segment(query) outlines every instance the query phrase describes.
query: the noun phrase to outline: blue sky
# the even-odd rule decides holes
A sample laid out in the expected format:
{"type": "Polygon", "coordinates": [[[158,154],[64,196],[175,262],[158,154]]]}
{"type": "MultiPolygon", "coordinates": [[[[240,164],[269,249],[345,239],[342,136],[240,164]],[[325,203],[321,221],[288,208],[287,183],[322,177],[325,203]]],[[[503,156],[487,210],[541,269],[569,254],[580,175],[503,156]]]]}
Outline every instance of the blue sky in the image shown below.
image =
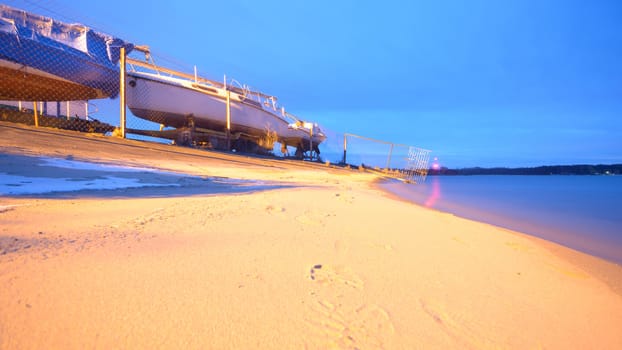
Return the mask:
{"type": "Polygon", "coordinates": [[[531,166],[548,164],[601,163],[622,163],[622,1],[476,1],[231,1],[82,1],[58,0],[54,1],[6,1],[9,5],[65,20],[80,22],[130,41],[151,46],[158,63],[189,71],[195,64],[202,75],[220,80],[224,74],[278,97],[290,112],[319,123],[335,133],[349,132],[379,139],[431,149],[442,164],[449,167],[482,166],[531,166]]]}

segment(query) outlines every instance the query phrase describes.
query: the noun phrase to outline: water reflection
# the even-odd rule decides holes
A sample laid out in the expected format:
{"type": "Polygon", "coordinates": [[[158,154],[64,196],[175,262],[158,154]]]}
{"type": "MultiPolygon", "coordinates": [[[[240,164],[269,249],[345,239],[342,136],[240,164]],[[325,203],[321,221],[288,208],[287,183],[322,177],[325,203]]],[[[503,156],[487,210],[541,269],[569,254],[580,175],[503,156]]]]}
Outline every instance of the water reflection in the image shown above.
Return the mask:
{"type": "Polygon", "coordinates": [[[431,191],[428,196],[424,204],[427,207],[431,208],[435,206],[436,202],[440,199],[441,195],[441,189],[440,181],[439,177],[435,176],[436,177],[432,177],[431,181],[429,182],[431,187],[431,191]]]}

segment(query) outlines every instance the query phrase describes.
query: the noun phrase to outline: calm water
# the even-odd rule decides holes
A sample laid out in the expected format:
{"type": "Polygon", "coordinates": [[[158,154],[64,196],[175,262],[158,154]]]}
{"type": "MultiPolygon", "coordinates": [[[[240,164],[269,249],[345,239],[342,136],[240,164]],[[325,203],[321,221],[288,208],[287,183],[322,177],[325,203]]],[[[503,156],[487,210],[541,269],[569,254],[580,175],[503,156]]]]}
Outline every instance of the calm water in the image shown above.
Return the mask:
{"type": "Polygon", "coordinates": [[[410,185],[395,181],[388,182],[382,185],[384,189],[412,202],[467,218],[489,223],[543,238],[617,263],[622,264],[622,176],[430,176],[422,185],[410,185]]]}

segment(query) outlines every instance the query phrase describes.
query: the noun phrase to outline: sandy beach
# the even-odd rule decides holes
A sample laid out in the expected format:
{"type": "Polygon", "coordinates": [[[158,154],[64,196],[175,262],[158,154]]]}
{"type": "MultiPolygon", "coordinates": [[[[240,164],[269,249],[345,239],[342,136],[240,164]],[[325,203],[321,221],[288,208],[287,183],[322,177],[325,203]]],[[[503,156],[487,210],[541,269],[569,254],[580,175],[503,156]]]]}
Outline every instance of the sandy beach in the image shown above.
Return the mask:
{"type": "MultiPolygon", "coordinates": [[[[42,157],[162,171],[167,173],[144,171],[120,174],[120,170],[72,170],[71,179],[93,181],[107,177],[157,186],[102,190],[90,189],[41,194],[3,195],[0,199],[0,349],[172,349],[535,349],[622,349],[622,267],[543,240],[425,208],[389,196],[375,187],[378,175],[317,164],[257,158],[49,129],[39,129],[0,122],[0,173],[37,178],[42,157]]],[[[22,182],[14,186],[33,186],[37,179],[22,182]]],[[[61,171],[45,176],[66,177],[61,171]]]]}

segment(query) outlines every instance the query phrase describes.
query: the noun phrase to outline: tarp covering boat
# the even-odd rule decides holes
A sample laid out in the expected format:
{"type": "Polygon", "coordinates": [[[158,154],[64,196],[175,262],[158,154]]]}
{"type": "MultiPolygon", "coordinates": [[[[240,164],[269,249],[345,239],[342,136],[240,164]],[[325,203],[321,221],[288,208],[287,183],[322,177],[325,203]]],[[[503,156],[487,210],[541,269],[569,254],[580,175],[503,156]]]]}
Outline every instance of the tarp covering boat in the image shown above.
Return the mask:
{"type": "Polygon", "coordinates": [[[9,100],[44,100],[48,101],[90,99],[96,98],[115,97],[119,90],[119,70],[117,64],[120,57],[120,48],[124,46],[129,53],[135,46],[115,37],[97,32],[82,24],[70,24],[0,4],[0,76],[3,80],[0,84],[0,99],[9,100]]]}

